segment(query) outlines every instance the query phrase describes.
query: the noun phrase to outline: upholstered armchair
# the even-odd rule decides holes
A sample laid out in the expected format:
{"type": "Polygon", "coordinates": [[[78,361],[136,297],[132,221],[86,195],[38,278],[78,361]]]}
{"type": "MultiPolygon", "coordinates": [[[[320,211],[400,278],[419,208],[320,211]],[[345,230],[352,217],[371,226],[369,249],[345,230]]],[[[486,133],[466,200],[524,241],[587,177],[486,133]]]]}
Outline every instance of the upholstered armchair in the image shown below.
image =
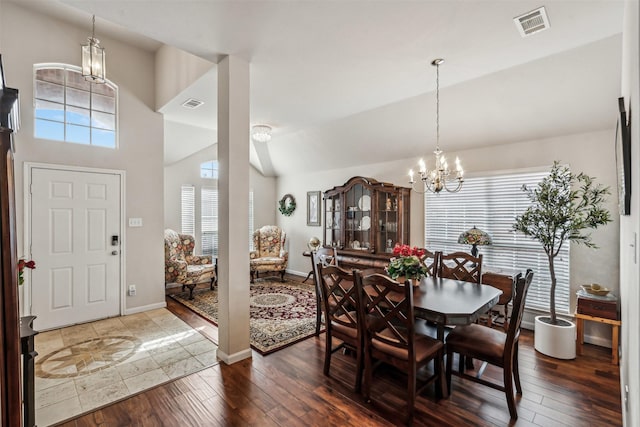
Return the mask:
{"type": "Polygon", "coordinates": [[[194,237],[186,234],[180,234],[175,231],[167,228],[164,233],[165,255],[165,283],[175,283],[182,284],[183,288],[188,287],[190,292],[189,299],[193,299],[193,290],[198,283],[210,282],[210,290],[217,281],[217,260],[209,256],[203,256],[193,255],[193,251],[195,244],[194,237]]]}
{"type": "Polygon", "coordinates": [[[253,234],[254,248],[256,250],[250,252],[250,267],[251,283],[254,283],[254,278],[258,276],[260,272],[279,272],[281,276],[281,281],[284,281],[284,276],[288,261],[288,253],[285,248],[286,237],[286,233],[277,226],[268,225],[256,230],[253,234]]]}

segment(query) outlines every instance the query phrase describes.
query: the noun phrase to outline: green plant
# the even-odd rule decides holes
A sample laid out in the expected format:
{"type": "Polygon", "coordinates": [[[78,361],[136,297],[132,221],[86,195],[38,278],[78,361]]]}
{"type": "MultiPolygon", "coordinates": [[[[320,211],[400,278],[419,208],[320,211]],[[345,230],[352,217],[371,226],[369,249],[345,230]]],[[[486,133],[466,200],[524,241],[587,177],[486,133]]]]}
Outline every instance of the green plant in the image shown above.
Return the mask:
{"type": "Polygon", "coordinates": [[[555,293],[557,282],[554,266],[554,260],[565,241],[572,241],[593,248],[597,248],[587,230],[594,229],[611,221],[610,213],[603,205],[610,192],[609,188],[595,183],[595,179],[582,173],[576,175],[566,166],[561,166],[559,162],[555,161],[548,176],[541,180],[537,187],[531,188],[524,185],[523,189],[531,203],[525,212],[515,218],[513,229],[540,242],[547,256],[551,281],[550,294],[550,316],[552,324],[556,324],[555,293]]]}
{"type": "Polygon", "coordinates": [[[425,252],[424,250],[416,247],[412,248],[407,245],[400,245],[396,244],[392,253],[397,257],[391,259],[387,268],[386,269],[390,277],[395,280],[399,277],[403,276],[408,279],[419,279],[427,274],[428,270],[421,261],[419,257],[423,256],[425,252]]]}

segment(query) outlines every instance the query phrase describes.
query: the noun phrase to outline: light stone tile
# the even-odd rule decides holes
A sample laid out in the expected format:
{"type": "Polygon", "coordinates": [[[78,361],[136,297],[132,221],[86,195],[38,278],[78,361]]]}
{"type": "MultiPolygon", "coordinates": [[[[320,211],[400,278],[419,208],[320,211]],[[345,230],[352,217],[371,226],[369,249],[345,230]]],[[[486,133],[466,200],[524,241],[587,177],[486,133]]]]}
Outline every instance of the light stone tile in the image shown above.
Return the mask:
{"type": "Polygon", "coordinates": [[[171,379],[183,376],[187,374],[192,373],[201,369],[205,367],[200,361],[193,357],[181,360],[169,364],[161,367],[162,369],[171,379]]]}
{"type": "Polygon", "coordinates": [[[100,388],[96,389],[89,393],[80,393],[79,396],[81,405],[84,412],[110,403],[127,396],[130,393],[122,380],[100,388]]]}
{"type": "Polygon", "coordinates": [[[91,324],[81,324],[68,327],[61,329],[61,334],[65,345],[69,345],[88,340],[92,338],[97,338],[98,336],[91,324]]]}
{"type": "Polygon", "coordinates": [[[194,357],[204,365],[202,366],[210,366],[219,363],[217,359],[217,349],[215,350],[199,354],[194,357]]]}
{"type": "Polygon", "coordinates": [[[78,393],[81,396],[89,392],[123,381],[115,367],[110,367],[85,376],[79,377],[74,379],[78,393]]]}
{"type": "Polygon", "coordinates": [[[139,348],[134,354],[127,359],[114,366],[116,366],[137,361],[146,358],[150,357],[151,355],[150,353],[139,348]]]}
{"type": "Polygon", "coordinates": [[[176,339],[182,346],[186,346],[192,344],[205,340],[209,340],[207,338],[198,332],[194,330],[191,331],[191,332],[183,334],[182,336],[177,339],[176,339]]]}
{"type": "Polygon", "coordinates": [[[144,373],[159,368],[159,366],[155,360],[150,357],[116,366],[116,368],[120,375],[124,380],[144,373]]]}
{"type": "Polygon", "coordinates": [[[153,359],[161,366],[165,366],[191,357],[191,354],[187,352],[187,351],[180,347],[180,348],[173,350],[156,354],[152,354],[153,359]]]}
{"type": "Polygon", "coordinates": [[[82,407],[78,396],[59,402],[55,404],[38,409],[35,412],[36,424],[42,427],[52,425],[69,418],[82,412],[82,407]]]}
{"type": "Polygon", "coordinates": [[[66,382],[41,390],[36,391],[35,396],[36,407],[39,408],[52,405],[60,402],[61,401],[69,399],[78,395],[74,382],[68,378],[66,382]]]}
{"type": "Polygon", "coordinates": [[[124,384],[125,383],[130,393],[135,393],[165,382],[170,380],[170,378],[162,369],[158,368],[124,380],[124,384]]]}
{"type": "Polygon", "coordinates": [[[64,383],[73,381],[72,378],[42,378],[38,376],[35,376],[35,390],[42,391],[54,386],[64,383]]]}
{"type": "Polygon", "coordinates": [[[188,351],[192,355],[196,356],[196,355],[211,351],[218,347],[210,341],[204,340],[205,341],[200,341],[193,344],[187,345],[183,348],[188,351]]]}

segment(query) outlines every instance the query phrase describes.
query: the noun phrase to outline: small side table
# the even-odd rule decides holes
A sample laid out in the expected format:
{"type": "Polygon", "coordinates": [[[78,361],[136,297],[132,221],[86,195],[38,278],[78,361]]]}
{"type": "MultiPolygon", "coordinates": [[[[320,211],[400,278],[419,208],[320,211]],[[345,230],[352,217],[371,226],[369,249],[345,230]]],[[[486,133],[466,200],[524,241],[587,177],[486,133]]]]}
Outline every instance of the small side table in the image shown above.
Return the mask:
{"type": "MultiPolygon", "coordinates": [[[[313,269],[312,269],[302,283],[305,283],[314,273],[313,269]]],[[[310,251],[304,251],[302,254],[303,256],[308,257],[312,257],[312,255],[310,251]]],[[[312,260],[312,265],[313,263],[313,258],[312,260]]]]}
{"type": "Polygon", "coordinates": [[[584,320],[608,324],[612,325],[612,364],[617,365],[619,364],[618,356],[619,334],[619,328],[621,324],[621,320],[616,320],[592,316],[584,314],[576,313],[577,332],[576,353],[581,356],[582,352],[582,348],[584,343],[584,320]]]}

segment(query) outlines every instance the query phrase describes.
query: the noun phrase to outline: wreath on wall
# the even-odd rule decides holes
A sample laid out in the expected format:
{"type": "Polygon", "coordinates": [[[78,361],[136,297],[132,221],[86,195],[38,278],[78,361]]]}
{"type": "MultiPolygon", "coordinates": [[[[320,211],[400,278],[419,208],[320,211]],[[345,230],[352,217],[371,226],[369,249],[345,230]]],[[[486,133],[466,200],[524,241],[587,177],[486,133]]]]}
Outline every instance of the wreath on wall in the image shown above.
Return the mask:
{"type": "Polygon", "coordinates": [[[290,216],[295,211],[296,207],[296,202],[294,197],[290,194],[285,194],[281,200],[280,198],[279,205],[279,211],[285,216],[290,216]]]}

